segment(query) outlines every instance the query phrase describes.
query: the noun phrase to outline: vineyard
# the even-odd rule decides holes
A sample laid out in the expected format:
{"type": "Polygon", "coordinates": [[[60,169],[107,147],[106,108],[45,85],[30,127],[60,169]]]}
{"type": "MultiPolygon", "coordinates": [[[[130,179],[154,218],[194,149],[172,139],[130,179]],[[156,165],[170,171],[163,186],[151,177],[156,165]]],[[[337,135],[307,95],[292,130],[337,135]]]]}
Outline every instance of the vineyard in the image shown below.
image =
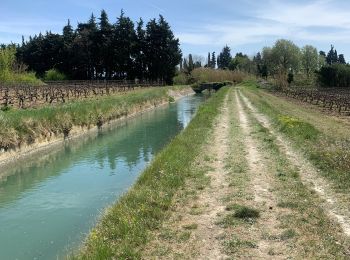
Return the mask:
{"type": "Polygon", "coordinates": [[[37,86],[14,84],[15,85],[7,84],[0,84],[0,108],[13,107],[22,108],[29,108],[41,106],[47,104],[64,103],[72,100],[81,99],[114,94],[135,90],[137,88],[141,88],[163,86],[163,82],[135,81],[137,80],[129,81],[118,81],[114,80],[106,81],[100,81],[96,80],[94,81],[64,81],[46,82],[45,85],[37,86]]]}
{"type": "Polygon", "coordinates": [[[346,88],[327,88],[321,89],[299,88],[286,88],[280,91],[285,95],[289,97],[313,104],[322,107],[331,111],[336,111],[341,114],[350,115],[350,89],[346,88]]]}

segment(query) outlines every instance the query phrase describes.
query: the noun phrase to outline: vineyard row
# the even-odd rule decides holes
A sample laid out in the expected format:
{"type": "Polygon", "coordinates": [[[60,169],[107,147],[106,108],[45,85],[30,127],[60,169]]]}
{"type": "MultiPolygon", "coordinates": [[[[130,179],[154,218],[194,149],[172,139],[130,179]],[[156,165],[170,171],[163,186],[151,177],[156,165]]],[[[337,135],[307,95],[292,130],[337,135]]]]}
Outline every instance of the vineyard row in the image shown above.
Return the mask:
{"type": "Polygon", "coordinates": [[[286,88],[282,90],[283,94],[289,97],[320,106],[326,109],[333,110],[343,114],[350,115],[350,90],[342,88],[317,89],[297,88],[286,88]]]}
{"type": "Polygon", "coordinates": [[[4,108],[9,107],[28,108],[35,107],[47,104],[60,103],[64,103],[70,100],[87,98],[92,97],[108,95],[134,90],[137,88],[141,88],[163,86],[163,82],[135,81],[58,81],[54,82],[46,82],[46,84],[42,86],[21,85],[17,84],[11,85],[7,84],[3,86],[0,82],[0,107],[4,108]]]}

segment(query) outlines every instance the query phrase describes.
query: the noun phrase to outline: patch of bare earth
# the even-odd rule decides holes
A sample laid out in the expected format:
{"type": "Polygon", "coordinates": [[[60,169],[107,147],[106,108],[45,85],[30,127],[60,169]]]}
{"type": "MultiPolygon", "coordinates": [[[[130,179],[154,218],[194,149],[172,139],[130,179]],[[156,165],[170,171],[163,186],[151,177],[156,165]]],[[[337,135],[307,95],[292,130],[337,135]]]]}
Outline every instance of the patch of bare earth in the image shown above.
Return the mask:
{"type": "Polygon", "coordinates": [[[189,181],[183,192],[188,194],[192,194],[189,199],[181,200],[181,193],[178,197],[178,202],[170,216],[170,220],[165,223],[153,241],[147,247],[144,254],[144,259],[150,259],[154,258],[161,259],[226,259],[227,257],[223,250],[221,240],[224,236],[225,230],[216,223],[220,215],[224,214],[225,208],[222,198],[226,196],[229,192],[228,184],[226,180],[225,159],[228,153],[229,129],[229,112],[227,106],[227,97],[221,113],[218,118],[211,138],[202,152],[202,156],[198,160],[196,168],[201,168],[205,173],[209,183],[199,187],[189,181]]]}
{"type": "MultiPolygon", "coordinates": [[[[251,188],[254,195],[254,200],[253,205],[260,210],[260,217],[249,231],[248,236],[255,241],[257,247],[249,251],[249,258],[260,259],[286,259],[290,253],[284,241],[276,239],[269,239],[279,236],[283,230],[280,227],[279,217],[287,211],[278,207],[277,206],[277,200],[273,191],[273,177],[269,174],[268,163],[259,148],[259,143],[251,136],[253,130],[251,125],[239,99],[236,90],[235,93],[236,102],[239,115],[240,125],[245,138],[246,158],[248,163],[249,169],[248,173],[251,181],[251,188]]],[[[246,256],[238,256],[243,258],[246,256]]]]}
{"type": "Polygon", "coordinates": [[[336,193],[332,188],[329,182],[328,182],[319,174],[317,169],[300,153],[295,150],[290,143],[280,134],[274,130],[270,121],[265,115],[261,114],[245,96],[240,91],[240,95],[243,101],[252,113],[252,114],[263,126],[269,130],[272,135],[276,138],[278,146],[287,156],[291,164],[298,168],[302,182],[308,187],[312,188],[322,198],[324,202],[322,206],[328,215],[333,219],[339,223],[345,235],[350,236],[350,208],[343,203],[345,194],[336,193]]]}

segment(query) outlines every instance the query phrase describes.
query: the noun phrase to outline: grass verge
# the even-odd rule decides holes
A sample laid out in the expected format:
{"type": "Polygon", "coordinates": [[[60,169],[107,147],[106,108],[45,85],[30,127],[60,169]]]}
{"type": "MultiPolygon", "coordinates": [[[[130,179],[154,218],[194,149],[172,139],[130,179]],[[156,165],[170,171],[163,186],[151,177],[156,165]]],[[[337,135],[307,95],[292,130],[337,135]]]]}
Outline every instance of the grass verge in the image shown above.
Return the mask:
{"type": "Polygon", "coordinates": [[[281,241],[288,244],[288,248],[293,248],[293,253],[297,258],[304,259],[344,259],[348,258],[348,253],[346,249],[349,242],[340,235],[341,231],[339,226],[334,225],[322,208],[322,201],[317,194],[305,186],[302,182],[299,175],[299,170],[293,165],[289,161],[286,155],[280,148],[277,143],[275,136],[266,128],[262,126],[246,108],[249,119],[252,123],[254,131],[252,137],[257,139],[268,163],[269,167],[269,171],[274,177],[274,184],[273,189],[279,201],[277,205],[283,213],[278,218],[280,223],[279,227],[284,231],[277,237],[274,236],[269,238],[281,241]]]}
{"type": "Polygon", "coordinates": [[[201,146],[204,144],[206,135],[210,132],[213,123],[220,110],[219,109],[227,92],[227,88],[224,88],[215,94],[203,105],[199,109],[195,117],[184,131],[180,134],[155,158],[153,162],[142,174],[135,185],[114,205],[107,210],[98,224],[90,233],[79,255],[73,257],[73,259],[141,259],[140,250],[148,241],[150,231],[159,228],[173,202],[173,197],[177,192],[185,183],[186,178],[190,175],[190,167],[200,151],[201,146]]]}
{"type": "Polygon", "coordinates": [[[331,180],[339,190],[347,191],[350,187],[350,162],[348,158],[350,157],[350,143],[349,139],[341,137],[334,133],[330,133],[324,128],[317,125],[316,121],[319,121],[327,124],[322,113],[314,114],[310,115],[295,104],[289,101],[282,100],[286,105],[281,105],[281,101],[272,97],[263,91],[259,90],[255,81],[242,82],[241,88],[245,95],[253,102],[257,109],[269,117],[272,121],[274,127],[287,136],[297,147],[303,151],[310,161],[321,170],[321,174],[331,180]],[[314,122],[307,118],[312,118],[316,119],[314,122]]]}

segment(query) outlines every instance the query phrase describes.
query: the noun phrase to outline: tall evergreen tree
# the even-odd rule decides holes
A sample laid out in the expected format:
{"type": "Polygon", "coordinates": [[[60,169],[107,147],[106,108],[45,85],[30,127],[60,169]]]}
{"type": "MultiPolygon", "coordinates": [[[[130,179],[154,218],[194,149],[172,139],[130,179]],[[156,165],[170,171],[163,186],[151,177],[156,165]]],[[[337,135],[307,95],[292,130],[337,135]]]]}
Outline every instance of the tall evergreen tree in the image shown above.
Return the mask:
{"type": "Polygon", "coordinates": [[[331,65],[334,64],[338,62],[338,58],[337,51],[335,50],[333,45],[331,45],[331,48],[326,57],[326,60],[327,64],[331,65]]]}
{"type": "Polygon", "coordinates": [[[212,52],[211,63],[210,62],[211,68],[215,69],[216,67],[216,59],[215,52],[212,52]]]}
{"type": "Polygon", "coordinates": [[[345,58],[343,54],[339,54],[338,58],[338,62],[341,64],[346,64],[346,62],[345,58]]]}
{"type": "Polygon", "coordinates": [[[135,67],[136,77],[139,79],[143,80],[146,76],[147,65],[146,58],[146,50],[145,52],[146,44],[146,33],[143,27],[144,27],[144,23],[142,19],[140,17],[140,19],[137,23],[136,34],[135,55],[135,67]]]}
{"type": "Polygon", "coordinates": [[[192,54],[189,54],[188,63],[188,71],[191,72],[194,68],[194,64],[192,54]]]}
{"type": "Polygon", "coordinates": [[[226,69],[228,68],[230,63],[232,59],[231,51],[229,47],[226,45],[223,49],[221,53],[219,55],[217,59],[217,64],[219,69],[226,69]]]}
{"type": "Polygon", "coordinates": [[[70,23],[69,19],[68,22],[66,26],[64,26],[63,31],[63,42],[62,59],[62,63],[58,68],[59,70],[68,76],[71,77],[73,66],[73,64],[71,58],[73,54],[71,48],[75,38],[75,34],[73,28],[70,23]]]}
{"type": "Polygon", "coordinates": [[[115,25],[115,31],[113,43],[114,46],[119,46],[114,51],[114,58],[116,71],[118,71],[117,78],[122,79],[127,79],[125,78],[131,79],[135,77],[134,64],[135,52],[135,45],[137,38],[136,33],[134,28],[134,24],[129,17],[125,17],[123,9],[115,25]]]}
{"type": "Polygon", "coordinates": [[[155,80],[159,79],[164,81],[169,84],[171,84],[176,72],[176,67],[179,63],[181,59],[182,54],[179,45],[179,40],[175,38],[173,33],[170,28],[169,24],[165,21],[164,17],[160,15],[158,22],[154,19],[149,22],[146,27],[146,44],[147,48],[146,55],[147,59],[148,67],[149,78],[155,80]]]}
{"type": "MultiPolygon", "coordinates": [[[[78,23],[78,27],[74,30],[69,21],[63,29],[62,35],[49,32],[29,37],[28,41],[22,40],[22,45],[18,48],[17,55],[18,60],[27,64],[30,70],[35,71],[38,75],[42,75],[48,70],[54,68],[66,74],[72,79],[90,79],[107,78],[132,79],[136,78],[141,79],[164,80],[170,84],[175,73],[176,67],[181,61],[181,53],[178,40],[174,36],[169,25],[161,15],[158,20],[153,19],[147,25],[145,30],[142,18],[136,25],[136,30],[133,22],[130,18],[125,16],[123,11],[115,24],[111,26],[106,12],[102,9],[98,24],[93,13],[87,23],[78,23]]],[[[192,57],[191,67],[195,65],[192,57]]]]}
{"type": "Polygon", "coordinates": [[[97,73],[99,78],[105,78],[110,79],[112,75],[113,71],[113,56],[114,52],[112,43],[113,37],[113,28],[109,21],[107,13],[103,9],[100,14],[99,23],[99,30],[97,34],[97,39],[98,57],[99,55],[98,63],[96,67],[97,73]]]}

